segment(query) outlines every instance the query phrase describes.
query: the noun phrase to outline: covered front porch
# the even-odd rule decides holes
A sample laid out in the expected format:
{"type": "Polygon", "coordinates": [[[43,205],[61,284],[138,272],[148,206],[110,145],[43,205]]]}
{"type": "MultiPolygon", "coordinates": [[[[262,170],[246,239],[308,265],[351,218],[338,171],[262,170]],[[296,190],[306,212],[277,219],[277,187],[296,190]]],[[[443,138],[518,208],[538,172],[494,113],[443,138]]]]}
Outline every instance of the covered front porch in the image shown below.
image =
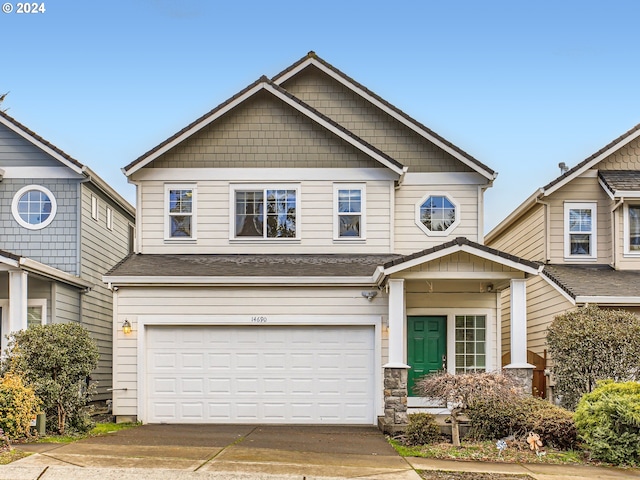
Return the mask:
{"type": "Polygon", "coordinates": [[[533,366],[526,362],[526,277],[539,274],[541,267],[534,263],[509,255],[459,237],[452,242],[389,262],[384,267],[385,283],[389,298],[388,329],[388,362],[384,366],[384,417],[380,419],[381,429],[389,431],[403,428],[411,411],[447,412],[446,405],[438,405],[418,395],[414,390],[415,383],[424,375],[443,370],[453,374],[478,371],[493,371],[501,369],[501,333],[500,328],[501,308],[500,291],[510,287],[511,339],[512,362],[504,367],[524,384],[530,384],[533,366]]]}

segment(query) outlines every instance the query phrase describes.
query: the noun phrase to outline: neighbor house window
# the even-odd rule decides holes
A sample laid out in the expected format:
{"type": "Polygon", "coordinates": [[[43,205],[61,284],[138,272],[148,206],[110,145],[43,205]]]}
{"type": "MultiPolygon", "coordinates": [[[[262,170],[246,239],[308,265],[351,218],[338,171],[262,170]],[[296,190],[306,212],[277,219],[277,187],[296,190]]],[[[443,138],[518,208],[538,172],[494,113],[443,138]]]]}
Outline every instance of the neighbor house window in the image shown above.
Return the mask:
{"type": "Polygon", "coordinates": [[[12,213],[15,220],[23,227],[32,230],[42,229],[50,224],[54,219],[57,209],[57,204],[54,196],[51,191],[44,187],[36,185],[30,185],[22,188],[14,195],[12,203],[12,213]]]}
{"type": "Polygon", "coordinates": [[[427,235],[434,236],[444,236],[448,235],[456,228],[460,221],[460,208],[458,204],[450,195],[443,193],[433,193],[424,196],[416,205],[415,218],[416,223],[427,235]]]}
{"type": "Polygon", "coordinates": [[[113,212],[111,208],[110,207],[106,207],[106,226],[108,230],[113,230],[113,212]]]}
{"type": "Polygon", "coordinates": [[[481,371],[485,371],[486,367],[486,315],[460,315],[455,317],[455,367],[456,373],[461,373],[481,371]]]}
{"type": "Polygon", "coordinates": [[[299,197],[298,187],[290,186],[276,186],[264,188],[257,188],[253,186],[235,186],[232,191],[234,209],[232,230],[234,239],[275,239],[298,238],[299,232],[298,224],[299,220],[298,215],[299,209],[298,205],[299,197]]]}
{"type": "Polygon", "coordinates": [[[625,204],[624,211],[624,233],[625,237],[624,239],[625,253],[640,255],[640,205],[629,205],[625,204]]]}
{"type": "Polygon", "coordinates": [[[41,299],[28,300],[27,313],[27,329],[35,326],[42,325],[46,322],[46,300],[41,299]]]}
{"type": "Polygon", "coordinates": [[[336,184],[334,187],[334,203],[335,207],[334,222],[334,239],[339,239],[356,240],[365,238],[365,233],[364,229],[365,225],[365,185],[356,185],[336,184]]]}
{"type": "Polygon", "coordinates": [[[99,206],[98,199],[97,197],[92,195],[91,198],[91,215],[93,219],[97,221],[99,217],[99,206]]]}
{"type": "Polygon", "coordinates": [[[565,257],[570,258],[596,258],[596,220],[597,204],[593,202],[587,203],[565,203],[564,207],[565,227],[565,257]]]}
{"type": "Polygon", "coordinates": [[[192,240],[196,239],[196,186],[192,184],[184,185],[166,185],[165,188],[166,215],[165,220],[165,239],[172,240],[192,240]]]}

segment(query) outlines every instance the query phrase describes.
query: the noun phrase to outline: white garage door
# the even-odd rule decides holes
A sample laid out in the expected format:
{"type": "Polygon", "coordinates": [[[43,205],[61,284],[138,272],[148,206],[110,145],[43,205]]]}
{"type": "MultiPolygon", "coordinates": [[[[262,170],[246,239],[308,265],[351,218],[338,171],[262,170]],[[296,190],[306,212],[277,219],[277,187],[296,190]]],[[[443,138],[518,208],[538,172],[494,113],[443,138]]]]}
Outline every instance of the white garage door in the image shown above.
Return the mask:
{"type": "Polygon", "coordinates": [[[284,423],[307,424],[374,424],[374,329],[370,326],[218,326],[168,327],[152,326],[147,328],[146,382],[147,394],[147,421],[151,423],[284,423]]]}

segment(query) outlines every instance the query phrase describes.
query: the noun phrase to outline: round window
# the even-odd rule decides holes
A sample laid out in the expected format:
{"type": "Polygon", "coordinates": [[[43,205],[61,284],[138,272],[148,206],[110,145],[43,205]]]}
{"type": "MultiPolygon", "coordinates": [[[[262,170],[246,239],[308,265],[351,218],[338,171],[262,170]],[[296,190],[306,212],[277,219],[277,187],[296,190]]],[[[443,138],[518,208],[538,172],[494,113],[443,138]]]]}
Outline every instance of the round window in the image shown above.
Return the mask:
{"type": "Polygon", "coordinates": [[[16,221],[23,227],[34,230],[44,228],[52,222],[55,216],[57,208],[57,204],[54,196],[47,188],[36,185],[30,185],[22,188],[14,195],[12,206],[12,213],[16,221]]]}

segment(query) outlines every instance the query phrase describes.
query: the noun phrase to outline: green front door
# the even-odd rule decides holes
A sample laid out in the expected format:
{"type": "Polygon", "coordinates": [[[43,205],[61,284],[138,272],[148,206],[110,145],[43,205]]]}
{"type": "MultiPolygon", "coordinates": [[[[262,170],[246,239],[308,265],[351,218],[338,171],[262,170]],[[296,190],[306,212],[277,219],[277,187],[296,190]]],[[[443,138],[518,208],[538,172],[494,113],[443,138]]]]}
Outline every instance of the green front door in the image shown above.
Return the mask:
{"type": "Polygon", "coordinates": [[[411,367],[408,371],[408,396],[417,396],[413,391],[416,380],[429,373],[441,370],[446,363],[446,316],[417,316],[407,318],[407,363],[411,367]]]}

